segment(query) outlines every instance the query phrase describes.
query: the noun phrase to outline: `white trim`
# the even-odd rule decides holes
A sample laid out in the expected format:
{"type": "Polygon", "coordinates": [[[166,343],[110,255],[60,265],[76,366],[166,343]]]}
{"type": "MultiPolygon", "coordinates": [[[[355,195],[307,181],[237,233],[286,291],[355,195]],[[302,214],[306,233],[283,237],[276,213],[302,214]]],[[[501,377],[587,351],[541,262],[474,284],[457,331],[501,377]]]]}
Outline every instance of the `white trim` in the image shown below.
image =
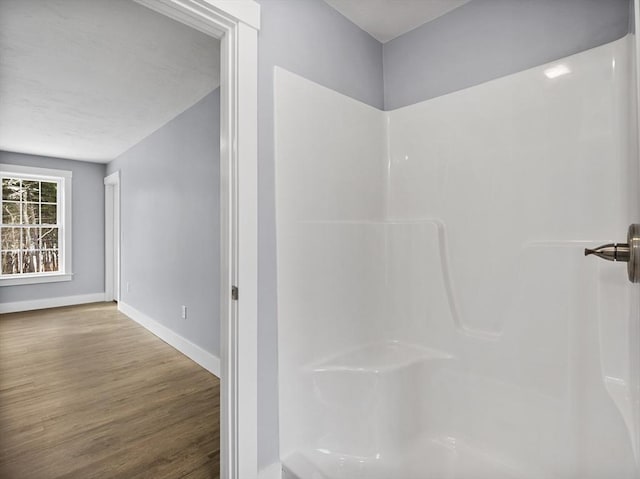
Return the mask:
{"type": "Polygon", "coordinates": [[[191,359],[198,364],[216,376],[220,378],[220,359],[172,330],[126,303],[120,302],[118,306],[119,311],[155,335],[169,345],[191,359]]]}
{"type": "Polygon", "coordinates": [[[238,27],[237,58],[244,59],[238,66],[240,73],[236,76],[230,75],[235,81],[237,88],[234,105],[235,115],[229,115],[236,120],[237,129],[234,142],[236,161],[232,161],[236,175],[232,185],[233,198],[237,203],[232,205],[230,215],[235,223],[232,229],[232,243],[238,250],[231,271],[236,271],[234,284],[238,285],[240,301],[232,302],[237,309],[235,331],[230,333],[223,330],[222,338],[228,341],[227,351],[231,352],[225,374],[235,378],[236,391],[229,391],[229,401],[237,401],[238,407],[236,413],[238,446],[242,451],[235,478],[257,478],[257,394],[258,294],[257,272],[258,268],[258,253],[257,144],[257,66],[258,62],[257,43],[257,30],[241,23],[238,27]],[[242,455],[252,460],[245,463],[242,455]]]}
{"type": "Polygon", "coordinates": [[[119,184],[120,178],[120,170],[118,170],[104,178],[103,183],[106,185],[114,185],[119,184]]]}
{"type": "Polygon", "coordinates": [[[257,114],[258,46],[257,31],[259,27],[260,5],[253,0],[133,0],[221,40],[221,119],[220,185],[221,209],[221,378],[221,409],[220,476],[225,479],[257,479],[257,200],[257,114]],[[230,299],[232,285],[238,286],[240,299],[235,302],[230,299]]]}
{"type": "Polygon", "coordinates": [[[57,202],[58,226],[62,233],[59,238],[59,267],[60,271],[53,274],[49,273],[36,273],[27,276],[23,275],[5,276],[0,278],[0,287],[64,281],[69,281],[73,279],[72,230],[73,221],[72,214],[72,196],[73,192],[72,183],[73,172],[69,170],[62,170],[6,164],[0,164],[0,176],[4,175],[9,176],[15,175],[19,177],[54,181],[58,183],[57,194],[57,202]]]}
{"type": "Polygon", "coordinates": [[[245,24],[255,30],[260,30],[260,6],[254,0],[207,0],[211,7],[217,9],[218,11],[235,18],[237,22],[245,24]]]}
{"type": "Polygon", "coordinates": [[[114,300],[119,302],[120,296],[120,201],[120,172],[117,171],[104,178],[105,192],[105,298],[109,301],[114,300]]]}
{"type": "Polygon", "coordinates": [[[44,309],[84,304],[90,303],[103,302],[105,297],[104,293],[89,294],[63,297],[48,298],[44,299],[23,301],[7,303],[0,303],[0,314],[4,314],[17,312],[44,309]]]}
{"type": "Polygon", "coordinates": [[[282,466],[280,462],[276,462],[263,468],[259,471],[258,478],[261,479],[282,479],[283,477],[282,466]]]}
{"type": "Polygon", "coordinates": [[[243,23],[256,30],[260,30],[260,6],[253,0],[133,0],[136,2],[190,26],[205,33],[221,39],[228,31],[230,24],[238,24],[243,23]]]}
{"type": "Polygon", "coordinates": [[[72,178],[72,171],[42,168],[38,167],[29,167],[20,165],[2,164],[0,166],[0,175],[4,174],[8,175],[17,174],[24,176],[30,176],[34,178],[61,177],[68,178],[72,178]]]}
{"type": "Polygon", "coordinates": [[[32,284],[49,283],[71,281],[73,278],[73,274],[61,273],[36,273],[38,274],[26,275],[17,275],[14,277],[8,277],[0,278],[0,287],[32,284]]]}

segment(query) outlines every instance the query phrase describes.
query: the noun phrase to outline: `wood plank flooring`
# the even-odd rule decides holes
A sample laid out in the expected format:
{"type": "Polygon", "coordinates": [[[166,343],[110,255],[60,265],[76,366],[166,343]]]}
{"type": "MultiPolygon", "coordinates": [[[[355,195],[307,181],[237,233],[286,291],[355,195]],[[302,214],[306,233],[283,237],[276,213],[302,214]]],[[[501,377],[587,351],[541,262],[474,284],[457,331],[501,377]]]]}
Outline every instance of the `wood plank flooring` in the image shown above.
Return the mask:
{"type": "Polygon", "coordinates": [[[0,479],[180,479],[219,479],[219,380],[146,330],[117,311],[113,302],[22,313],[5,314],[0,317],[0,479]]]}

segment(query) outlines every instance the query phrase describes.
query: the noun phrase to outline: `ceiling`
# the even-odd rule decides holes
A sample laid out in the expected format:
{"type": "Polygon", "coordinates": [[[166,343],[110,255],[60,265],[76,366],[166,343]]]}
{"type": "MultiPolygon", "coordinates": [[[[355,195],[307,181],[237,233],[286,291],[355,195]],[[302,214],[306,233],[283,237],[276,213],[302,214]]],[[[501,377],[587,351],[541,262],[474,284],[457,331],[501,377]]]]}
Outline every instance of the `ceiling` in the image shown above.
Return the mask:
{"type": "Polygon", "coordinates": [[[113,159],[190,107],[219,85],[219,41],[129,0],[0,0],[0,150],[106,163],[113,159]]]}
{"type": "Polygon", "coordinates": [[[324,0],[347,18],[381,42],[385,43],[464,4],[471,0],[324,0]]]}

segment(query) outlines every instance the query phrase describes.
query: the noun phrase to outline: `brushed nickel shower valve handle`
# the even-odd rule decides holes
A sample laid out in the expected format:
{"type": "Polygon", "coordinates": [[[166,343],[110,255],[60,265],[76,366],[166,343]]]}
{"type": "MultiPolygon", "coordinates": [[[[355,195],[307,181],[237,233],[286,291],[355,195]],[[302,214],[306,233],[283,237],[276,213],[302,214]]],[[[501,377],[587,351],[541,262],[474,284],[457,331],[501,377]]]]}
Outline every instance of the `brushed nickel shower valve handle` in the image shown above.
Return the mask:
{"type": "Polygon", "coordinates": [[[636,283],[640,283],[640,224],[633,224],[629,226],[627,238],[627,243],[612,243],[600,246],[594,249],[585,249],[584,256],[594,255],[609,261],[618,261],[627,262],[628,277],[631,282],[636,283]]]}

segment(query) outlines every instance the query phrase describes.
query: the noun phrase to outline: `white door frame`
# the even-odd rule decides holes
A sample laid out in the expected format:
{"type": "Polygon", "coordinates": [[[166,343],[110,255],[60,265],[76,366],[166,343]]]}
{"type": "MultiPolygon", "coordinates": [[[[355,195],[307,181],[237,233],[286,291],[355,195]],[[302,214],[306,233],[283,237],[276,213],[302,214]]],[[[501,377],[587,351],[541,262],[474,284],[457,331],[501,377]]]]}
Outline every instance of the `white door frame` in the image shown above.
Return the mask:
{"type": "Polygon", "coordinates": [[[253,0],[133,0],[143,5],[221,40],[221,141],[220,174],[221,222],[221,433],[220,450],[221,479],[256,479],[258,475],[257,464],[257,70],[257,35],[260,25],[260,6],[253,0]],[[239,300],[231,300],[232,286],[238,286],[239,300]]]}
{"type": "Polygon", "coordinates": [[[120,182],[120,175],[118,170],[110,175],[104,178],[105,192],[105,301],[120,301],[120,182]]]}

